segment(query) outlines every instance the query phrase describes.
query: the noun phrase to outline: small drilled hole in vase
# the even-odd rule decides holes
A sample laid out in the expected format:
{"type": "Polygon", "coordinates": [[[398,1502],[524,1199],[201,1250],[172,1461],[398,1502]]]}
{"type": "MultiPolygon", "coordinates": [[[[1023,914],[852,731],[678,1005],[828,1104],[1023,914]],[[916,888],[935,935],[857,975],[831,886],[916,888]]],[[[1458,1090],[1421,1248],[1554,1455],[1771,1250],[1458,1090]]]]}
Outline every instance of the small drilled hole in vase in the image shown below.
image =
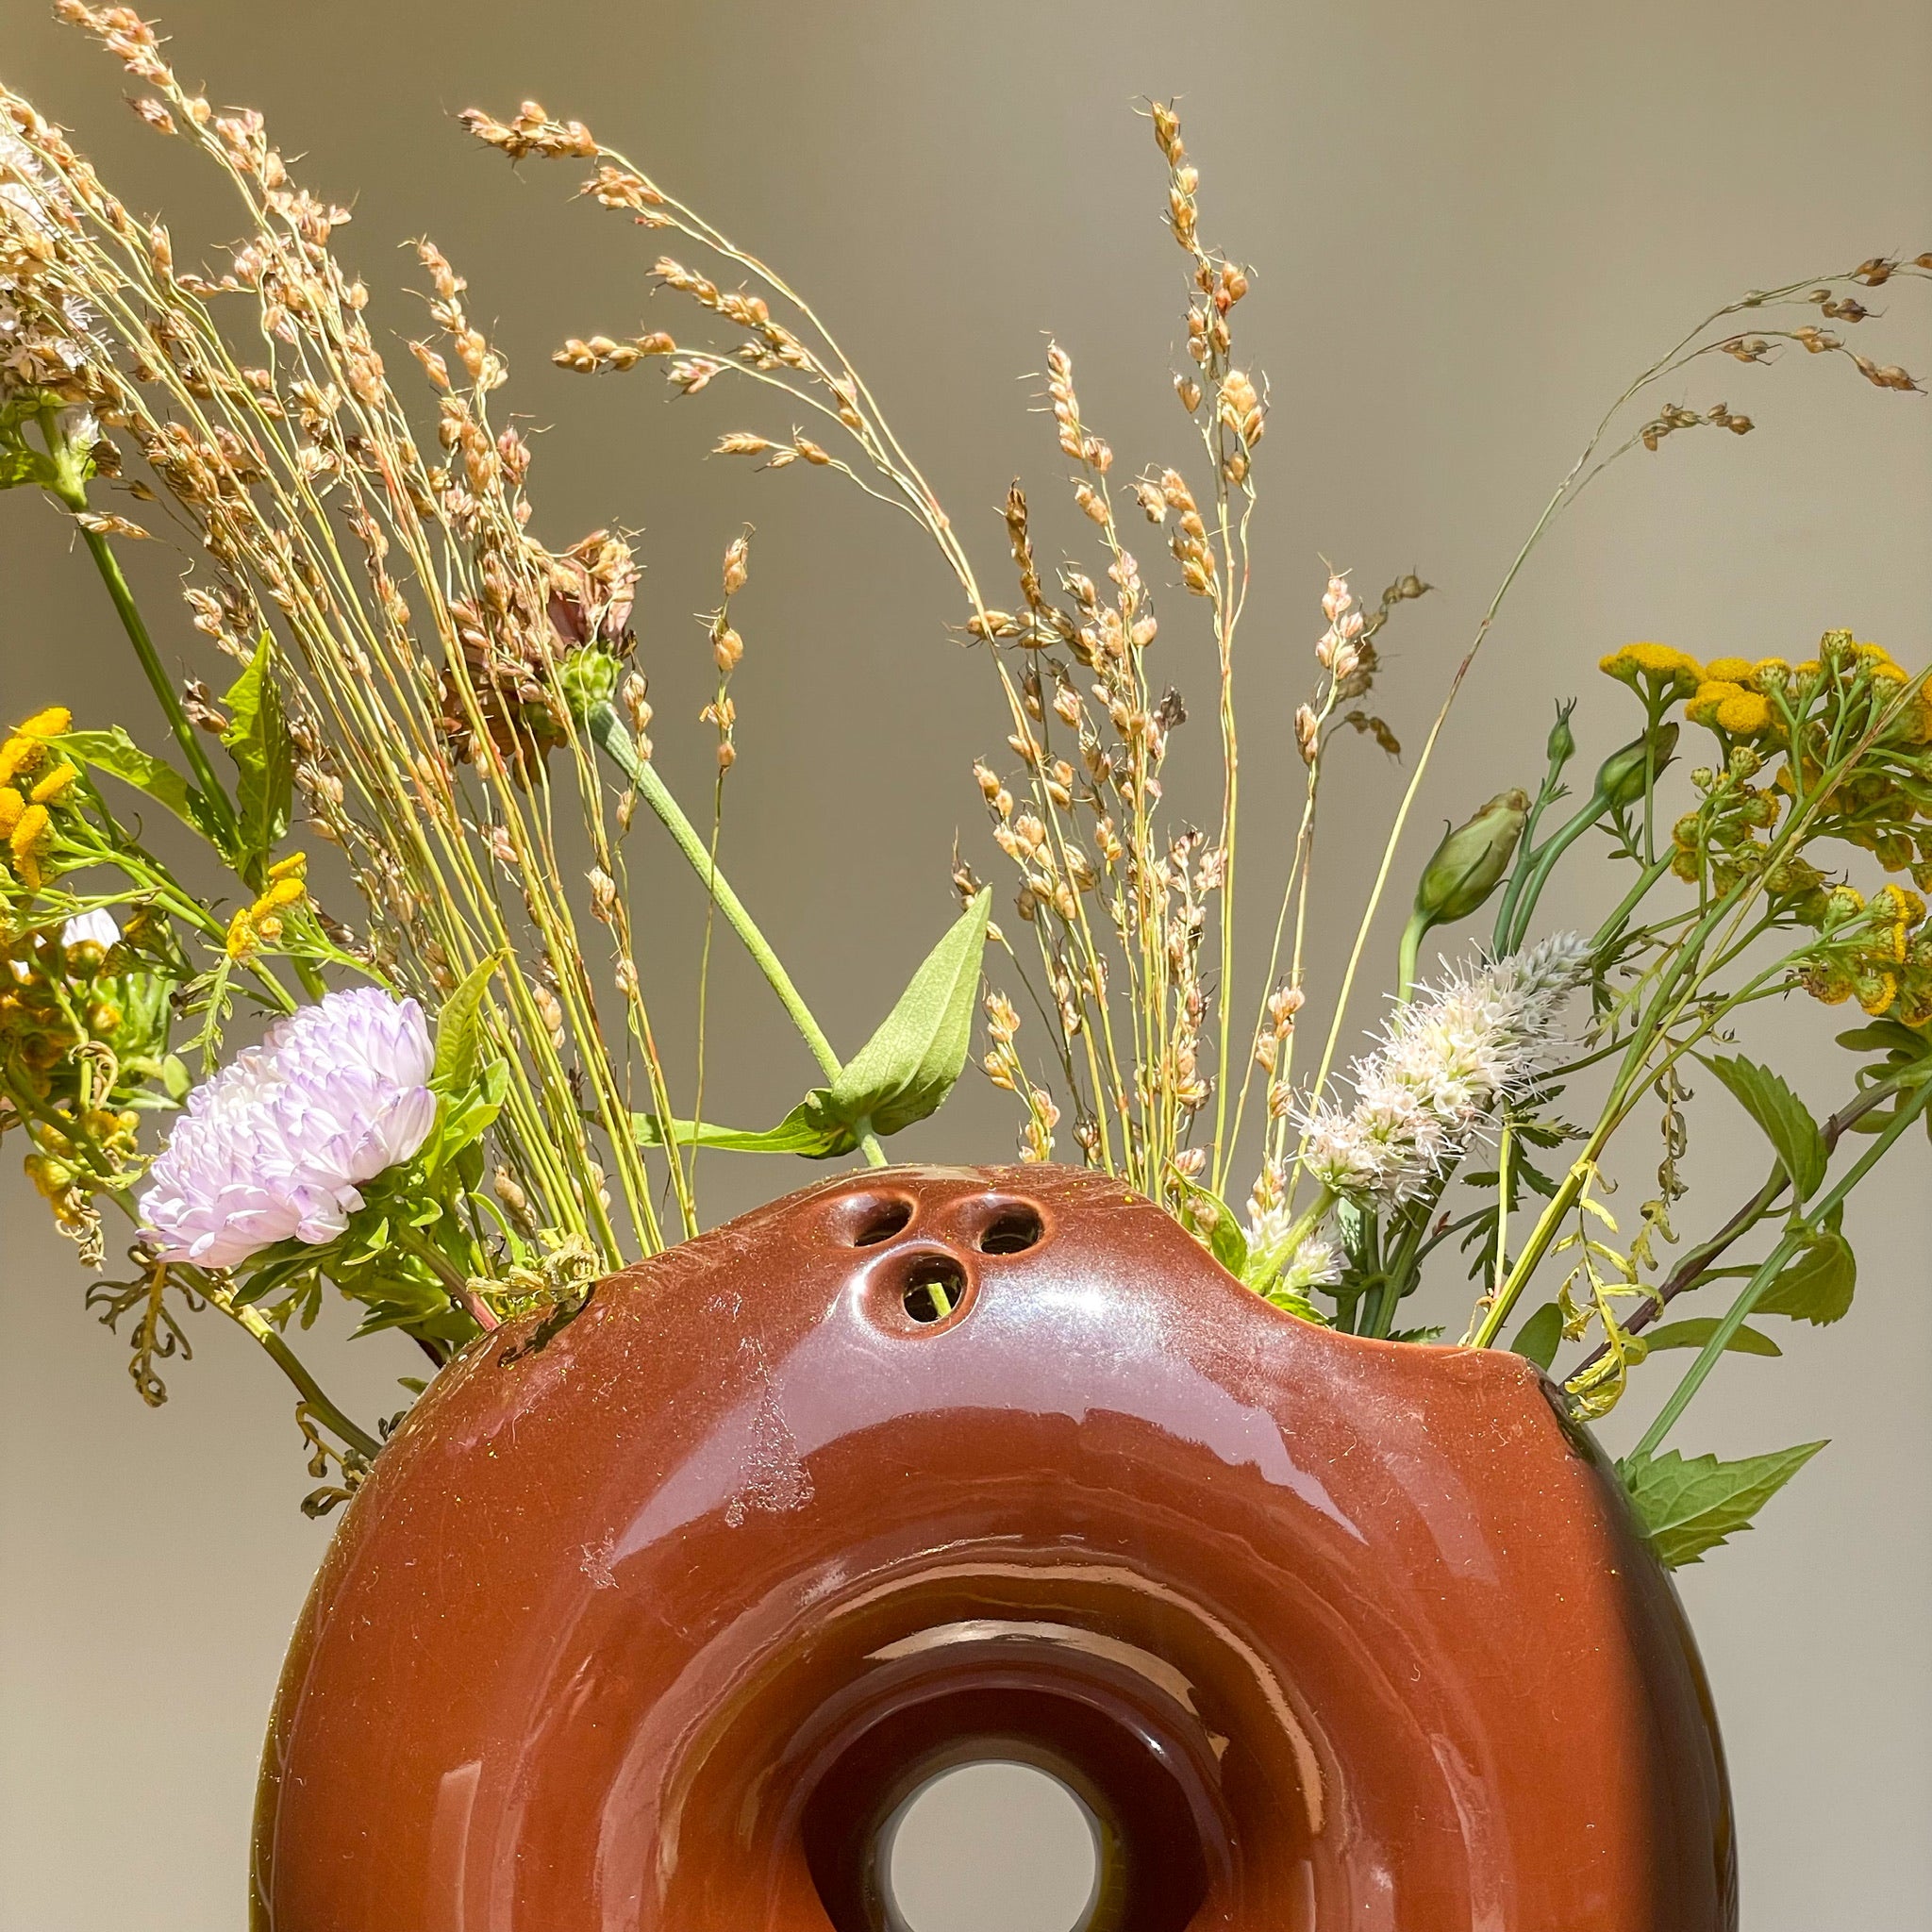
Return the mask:
{"type": "Polygon", "coordinates": [[[958,1307],[968,1288],[964,1269],[950,1256],[930,1256],[918,1260],[907,1275],[901,1297],[907,1314],[917,1324],[929,1324],[942,1320],[958,1307]]]}
{"type": "Polygon", "coordinates": [[[904,1199],[885,1199],[863,1203],[854,1219],[847,1238],[854,1246],[876,1245],[890,1239],[908,1226],[913,1215],[913,1203],[904,1199]]]}
{"type": "Polygon", "coordinates": [[[1003,1206],[976,1241],[980,1252],[991,1256],[1005,1256],[1022,1253],[1035,1246],[1043,1238],[1044,1228],[1041,1214],[1029,1203],[1016,1203],[1003,1206]]]}

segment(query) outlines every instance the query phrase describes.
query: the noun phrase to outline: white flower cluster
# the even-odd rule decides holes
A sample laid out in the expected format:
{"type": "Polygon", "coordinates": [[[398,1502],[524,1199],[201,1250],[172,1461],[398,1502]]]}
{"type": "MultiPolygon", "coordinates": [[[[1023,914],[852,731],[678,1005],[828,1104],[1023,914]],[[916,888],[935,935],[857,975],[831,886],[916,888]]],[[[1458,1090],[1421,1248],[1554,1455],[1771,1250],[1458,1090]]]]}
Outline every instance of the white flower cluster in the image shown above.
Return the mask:
{"type": "Polygon", "coordinates": [[[1555,934],[1524,952],[1454,974],[1439,988],[1423,990],[1392,1018],[1378,1050],[1355,1063],[1352,1078],[1356,1100],[1346,1107],[1324,1101],[1304,1115],[1307,1173],[1336,1194],[1396,1205],[1412,1197],[1464,1151],[1506,1100],[1528,1091],[1564,1057],[1571,1044],[1557,1024],[1565,1000],[1588,976],[1589,944],[1579,934],[1555,934]]]}
{"type": "MultiPolygon", "coordinates": [[[[1266,1291],[1306,1297],[1310,1291],[1332,1286],[1341,1279],[1343,1256],[1337,1244],[1319,1235],[1310,1234],[1302,1240],[1268,1281],[1266,1291]]],[[[1282,1246],[1291,1232],[1293,1218],[1285,1203],[1250,1214],[1246,1231],[1251,1253],[1264,1254],[1282,1246]]]]}

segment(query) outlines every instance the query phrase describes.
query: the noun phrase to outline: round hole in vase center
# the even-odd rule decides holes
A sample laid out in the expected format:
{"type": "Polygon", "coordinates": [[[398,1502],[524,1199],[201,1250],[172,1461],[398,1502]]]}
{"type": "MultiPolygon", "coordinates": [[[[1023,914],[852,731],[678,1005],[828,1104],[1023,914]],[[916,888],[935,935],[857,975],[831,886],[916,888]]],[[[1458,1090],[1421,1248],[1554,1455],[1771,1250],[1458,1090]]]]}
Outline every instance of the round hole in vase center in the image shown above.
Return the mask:
{"type": "Polygon", "coordinates": [[[876,1882],[889,1932],[1088,1932],[1094,1924],[1102,1889],[1103,1838],[1094,1813],[1066,1783],[1036,1765],[1005,1758],[951,1765],[924,1781],[900,1805],[878,1836],[876,1882]]]}
{"type": "Polygon", "coordinates": [[[912,1321],[924,1326],[941,1322],[959,1308],[968,1293],[968,1281],[963,1266],[951,1255],[940,1254],[918,1257],[904,1275],[901,1295],[902,1307],[912,1321]]]}

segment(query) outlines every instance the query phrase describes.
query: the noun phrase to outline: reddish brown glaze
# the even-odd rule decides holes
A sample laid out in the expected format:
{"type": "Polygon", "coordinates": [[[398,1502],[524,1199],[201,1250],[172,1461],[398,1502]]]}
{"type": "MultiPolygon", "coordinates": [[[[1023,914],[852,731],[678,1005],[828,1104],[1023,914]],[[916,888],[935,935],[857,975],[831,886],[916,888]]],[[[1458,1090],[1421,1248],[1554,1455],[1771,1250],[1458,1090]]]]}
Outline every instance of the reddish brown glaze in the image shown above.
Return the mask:
{"type": "Polygon", "coordinates": [[[951,1757],[1000,1754],[1049,1765],[1090,1798],[1111,1846],[1105,1932],[1726,1932],[1737,1924],[1727,1791],[1701,1671],[1671,1584],[1633,1532],[1613,1477],[1519,1357],[1359,1341],[1294,1322],[1238,1287],[1163,1215],[1102,1177],[1037,1169],[894,1171],[840,1179],[775,1205],[604,1283],[580,1317],[534,1351],[527,1324],[478,1341],[409,1416],[341,1526],[291,1651],[264,1767],[254,1883],[258,1932],[874,1932],[874,1833],[912,1784],[951,1757]],[[953,1313],[921,1325],[903,1306],[908,1274],[950,1256],[968,1285],[953,1313]],[[1021,1252],[981,1252],[1016,1243],[1012,1203],[1031,1204],[1040,1238],[1021,1252]],[[891,1203],[910,1213],[899,1232],[858,1245],[891,1203]]]}

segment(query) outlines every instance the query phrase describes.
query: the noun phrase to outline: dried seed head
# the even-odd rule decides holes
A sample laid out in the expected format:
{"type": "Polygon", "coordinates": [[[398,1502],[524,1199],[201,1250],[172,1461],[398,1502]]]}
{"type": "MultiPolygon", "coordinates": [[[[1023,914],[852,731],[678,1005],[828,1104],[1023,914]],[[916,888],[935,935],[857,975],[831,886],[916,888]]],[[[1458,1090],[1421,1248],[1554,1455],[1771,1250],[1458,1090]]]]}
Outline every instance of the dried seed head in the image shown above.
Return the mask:
{"type": "Polygon", "coordinates": [[[594,158],[598,151],[595,140],[580,122],[553,122],[540,103],[525,100],[513,120],[505,125],[476,108],[463,110],[457,118],[474,137],[517,160],[535,155],[541,158],[577,157],[594,158]]]}

